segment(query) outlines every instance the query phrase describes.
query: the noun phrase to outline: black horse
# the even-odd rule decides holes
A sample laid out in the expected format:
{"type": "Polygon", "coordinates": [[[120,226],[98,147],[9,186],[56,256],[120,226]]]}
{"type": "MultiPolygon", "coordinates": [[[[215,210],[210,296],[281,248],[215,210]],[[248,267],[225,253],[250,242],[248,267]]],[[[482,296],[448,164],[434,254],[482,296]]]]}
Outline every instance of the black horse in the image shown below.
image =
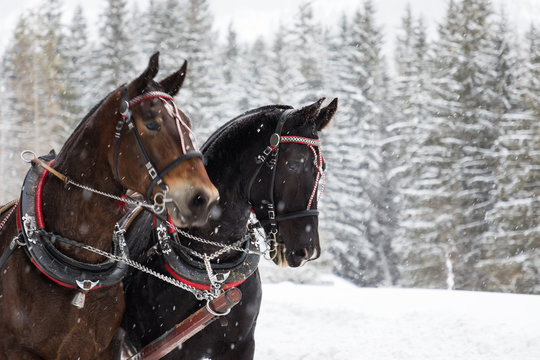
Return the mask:
{"type": "MultiPolygon", "coordinates": [[[[235,250],[242,249],[250,213],[255,211],[271,241],[271,256],[277,265],[296,267],[320,256],[317,210],[317,189],[322,179],[324,166],[317,133],[327,126],[337,110],[337,98],[321,109],[322,99],[297,111],[285,106],[268,106],[247,112],[224,125],[201,148],[207,161],[206,168],[210,178],[220,192],[220,215],[213,218],[203,228],[189,228],[189,234],[182,232],[178,240],[182,245],[157,237],[162,247],[158,250],[151,248],[143,262],[150,268],[163,273],[168,273],[199,291],[211,289],[214,285],[203,280],[208,278],[203,260],[196,258],[202,254],[218,254],[211,262],[216,274],[227,273],[220,285],[224,288],[236,286],[243,292],[243,300],[225,317],[228,321],[214,322],[165,358],[178,359],[252,359],[254,352],[254,330],[261,302],[261,284],[253,254],[235,250]],[[233,248],[223,248],[211,242],[229,245],[233,248]],[[202,243],[196,237],[211,241],[202,243]]],[[[138,350],[203,306],[205,302],[197,299],[189,292],[172,286],[139,271],[129,278],[126,285],[126,311],[123,324],[126,334],[126,342],[138,350]]],[[[138,217],[126,235],[131,244],[151,244],[152,215],[145,213],[138,217]]]]}

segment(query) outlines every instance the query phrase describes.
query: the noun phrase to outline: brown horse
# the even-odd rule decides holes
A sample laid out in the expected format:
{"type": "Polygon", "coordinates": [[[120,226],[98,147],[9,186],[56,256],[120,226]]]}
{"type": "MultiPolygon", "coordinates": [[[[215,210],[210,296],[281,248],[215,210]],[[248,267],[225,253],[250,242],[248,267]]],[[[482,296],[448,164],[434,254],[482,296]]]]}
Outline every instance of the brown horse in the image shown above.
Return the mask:
{"type": "Polygon", "coordinates": [[[148,205],[155,199],[165,206],[178,226],[190,226],[206,223],[211,205],[217,200],[218,192],[210,181],[193,140],[190,121],[176,106],[172,98],[180,88],[185,77],[186,64],[178,71],[158,83],[153,80],[158,71],[158,53],[151,57],[146,71],[130,83],[113,91],[86,116],[65,144],[47,172],[42,165],[34,163],[25,181],[17,211],[3,213],[0,224],[0,255],[5,254],[10,244],[18,244],[0,271],[0,359],[103,359],[112,357],[113,337],[119,327],[124,309],[124,297],[121,282],[123,271],[118,262],[107,260],[101,255],[75,245],[75,241],[111,253],[119,246],[123,252],[122,241],[112,242],[116,222],[122,215],[118,199],[127,189],[147,195],[148,205]],[[86,294],[84,305],[76,307],[71,304],[74,295],[86,294]],[[70,279],[64,271],[81,274],[84,279],[70,279]],[[76,184],[85,185],[109,195],[97,194],[76,184]],[[54,175],[55,171],[67,177],[62,182],[54,175]],[[26,205],[35,213],[34,225],[28,211],[26,205]],[[35,253],[42,254],[36,258],[28,258],[35,253]],[[114,281],[107,279],[108,274],[115,277],[114,281]]]}

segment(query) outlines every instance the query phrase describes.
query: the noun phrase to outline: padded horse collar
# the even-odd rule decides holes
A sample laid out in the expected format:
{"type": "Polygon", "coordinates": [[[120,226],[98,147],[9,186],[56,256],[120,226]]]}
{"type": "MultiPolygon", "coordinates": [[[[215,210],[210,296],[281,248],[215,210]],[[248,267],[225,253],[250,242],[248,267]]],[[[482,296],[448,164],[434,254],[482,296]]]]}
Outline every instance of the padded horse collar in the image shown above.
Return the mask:
{"type": "MultiPolygon", "coordinates": [[[[17,216],[17,224],[19,235],[24,241],[24,249],[31,262],[46,276],[53,281],[68,288],[79,289],[84,292],[102,287],[111,286],[117,284],[122,280],[126,273],[128,265],[123,263],[109,260],[99,264],[84,263],[71,258],[60,252],[53,244],[57,241],[66,241],[61,237],[48,232],[44,228],[43,217],[41,209],[41,193],[48,171],[33,163],[23,183],[17,216]]],[[[112,244],[114,255],[127,257],[128,250],[122,231],[116,231],[113,235],[112,244]]],[[[54,153],[41,158],[46,161],[53,161],[54,153]]],[[[123,228],[127,225],[117,225],[123,228]]]]}
{"type": "MultiPolygon", "coordinates": [[[[179,234],[172,227],[168,226],[158,217],[154,217],[154,223],[153,236],[156,238],[165,262],[165,266],[169,273],[178,280],[185,284],[200,290],[210,290],[212,282],[206,269],[204,262],[190,255],[189,250],[186,246],[182,245],[179,234]]],[[[247,239],[244,243],[244,251],[236,258],[228,262],[212,263],[211,266],[216,281],[222,284],[223,290],[237,286],[246,280],[257,269],[260,257],[258,253],[247,252],[250,245],[251,239],[247,239]]]]}

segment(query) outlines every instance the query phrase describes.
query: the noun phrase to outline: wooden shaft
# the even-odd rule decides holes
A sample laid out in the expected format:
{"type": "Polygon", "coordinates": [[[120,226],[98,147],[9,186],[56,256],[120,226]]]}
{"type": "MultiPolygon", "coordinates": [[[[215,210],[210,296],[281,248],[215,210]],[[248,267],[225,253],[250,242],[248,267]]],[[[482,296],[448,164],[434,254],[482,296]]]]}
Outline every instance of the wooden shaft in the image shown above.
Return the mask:
{"type": "MultiPolygon", "coordinates": [[[[158,338],[143,348],[142,351],[130,358],[130,360],[158,360],[176,348],[181,344],[202,330],[219,317],[209,312],[205,305],[204,306],[158,338]]],[[[217,298],[209,303],[214,312],[219,313],[226,313],[234,306],[240,302],[242,295],[241,291],[237,288],[231,288],[222,294],[217,298]]]]}

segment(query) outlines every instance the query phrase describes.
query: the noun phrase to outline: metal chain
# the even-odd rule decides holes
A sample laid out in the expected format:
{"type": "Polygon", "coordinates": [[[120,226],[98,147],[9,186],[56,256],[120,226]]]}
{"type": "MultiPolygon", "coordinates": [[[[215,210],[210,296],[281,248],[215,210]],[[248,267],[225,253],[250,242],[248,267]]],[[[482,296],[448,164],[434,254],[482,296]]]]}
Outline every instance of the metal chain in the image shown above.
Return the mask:
{"type": "Polygon", "coordinates": [[[167,224],[172,227],[180,234],[185,237],[198,242],[209,245],[226,249],[226,250],[230,249],[239,251],[244,252],[248,252],[248,250],[238,247],[238,245],[244,242],[244,238],[230,245],[216,242],[195,236],[185,231],[184,231],[167,221],[167,224]]]}
{"type": "Polygon", "coordinates": [[[234,250],[247,253],[254,252],[254,251],[247,249],[241,248],[239,245],[243,243],[249,239],[243,238],[232,244],[228,245],[220,244],[223,248],[214,252],[209,255],[205,253],[204,254],[191,249],[185,246],[183,246],[171,241],[172,246],[180,246],[185,249],[193,255],[201,259],[208,258],[209,260],[213,260],[230,250],[234,250]]]}
{"type": "Polygon", "coordinates": [[[33,151],[29,150],[25,150],[20,154],[21,158],[24,162],[31,163],[35,161],[39,165],[46,170],[50,172],[54,175],[59,178],[67,184],[70,184],[77,187],[94,193],[99,195],[123,202],[136,206],[140,206],[148,209],[155,213],[160,214],[164,211],[165,194],[162,194],[163,200],[161,204],[149,204],[143,201],[134,200],[111,194],[98,190],[92,188],[86,185],[79,184],[68,177],[62,174],[55,171],[46,164],[41,161],[33,151]],[[29,159],[28,155],[33,156],[29,159]]]}
{"type": "MultiPolygon", "coordinates": [[[[254,253],[265,256],[267,255],[266,252],[256,251],[240,247],[241,244],[249,240],[250,236],[245,236],[238,241],[232,244],[225,244],[212,241],[193,235],[177,227],[173,224],[166,220],[167,225],[175,229],[177,233],[189,239],[194,240],[201,243],[218,247],[222,248],[222,250],[219,250],[214,253],[210,255],[212,259],[220,255],[229,250],[235,250],[241,252],[250,253],[254,253]],[[213,255],[219,252],[219,254],[215,256],[213,255]]],[[[249,232],[255,237],[259,236],[266,239],[258,230],[259,229],[255,230],[256,226],[251,226],[252,231],[249,232]]],[[[202,259],[205,256],[190,249],[191,252],[202,259]]],[[[253,225],[258,222],[256,219],[254,221],[250,216],[250,223],[253,225]]],[[[265,244],[268,246],[271,244],[265,244]]]]}
{"type": "Polygon", "coordinates": [[[149,204],[145,202],[137,200],[133,200],[129,198],[125,198],[94,189],[88,186],[80,184],[70,179],[67,182],[67,183],[88,191],[113,199],[130,204],[136,206],[140,206],[148,209],[156,213],[156,208],[154,204],[149,204]]]}
{"type": "MultiPolygon", "coordinates": [[[[191,292],[198,300],[205,300],[210,301],[216,298],[218,294],[216,295],[209,291],[197,289],[189,285],[183,283],[173,278],[155,271],[139,263],[124,256],[118,256],[86,244],[80,243],[76,241],[56,235],[55,236],[56,239],[67,244],[87,250],[102,256],[114,261],[118,261],[126,264],[138,270],[153,276],[163,281],[187,291],[191,292]]],[[[123,237],[124,229],[119,231],[115,231],[114,236],[117,237],[123,237]]],[[[49,233],[40,228],[39,233],[42,235],[49,235],[49,233]]]]}

